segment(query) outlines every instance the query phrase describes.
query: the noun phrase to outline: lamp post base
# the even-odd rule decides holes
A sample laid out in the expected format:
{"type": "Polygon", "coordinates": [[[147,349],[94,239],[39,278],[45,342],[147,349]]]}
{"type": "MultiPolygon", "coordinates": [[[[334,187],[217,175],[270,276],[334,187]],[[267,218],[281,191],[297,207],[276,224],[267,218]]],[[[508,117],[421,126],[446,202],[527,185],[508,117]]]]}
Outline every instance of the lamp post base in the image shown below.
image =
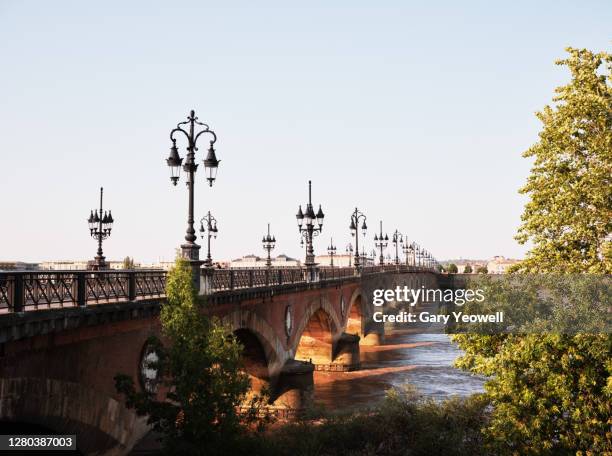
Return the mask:
{"type": "Polygon", "coordinates": [[[199,258],[199,251],[201,247],[197,244],[193,243],[181,245],[181,257],[186,260],[187,260],[191,267],[192,271],[192,279],[195,289],[199,294],[200,288],[200,268],[203,263],[199,258]]]}
{"type": "Polygon", "coordinates": [[[103,256],[99,255],[95,257],[93,263],[91,260],[88,264],[88,269],[93,270],[103,270],[108,269],[108,266],[105,260],[105,256],[103,256]]]}
{"type": "Polygon", "coordinates": [[[318,263],[306,263],[305,266],[306,267],[304,271],[305,275],[305,281],[309,283],[312,282],[318,282],[319,280],[319,270],[318,263]]]}

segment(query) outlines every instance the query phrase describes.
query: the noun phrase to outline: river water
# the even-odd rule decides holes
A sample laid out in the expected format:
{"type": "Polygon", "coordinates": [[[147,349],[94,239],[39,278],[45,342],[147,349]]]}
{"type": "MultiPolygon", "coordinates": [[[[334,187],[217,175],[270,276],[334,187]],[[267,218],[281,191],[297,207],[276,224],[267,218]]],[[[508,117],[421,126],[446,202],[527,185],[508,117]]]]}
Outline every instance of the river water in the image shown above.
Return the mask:
{"type": "Polygon", "coordinates": [[[454,396],[466,396],[483,391],[484,378],[472,375],[453,367],[454,360],[461,355],[461,350],[444,333],[422,333],[418,331],[386,327],[385,343],[379,346],[360,346],[361,369],[353,372],[339,373],[315,372],[315,403],[322,405],[330,411],[345,411],[359,409],[374,405],[383,399],[388,389],[409,384],[415,387],[419,394],[437,399],[442,399],[454,396]]]}

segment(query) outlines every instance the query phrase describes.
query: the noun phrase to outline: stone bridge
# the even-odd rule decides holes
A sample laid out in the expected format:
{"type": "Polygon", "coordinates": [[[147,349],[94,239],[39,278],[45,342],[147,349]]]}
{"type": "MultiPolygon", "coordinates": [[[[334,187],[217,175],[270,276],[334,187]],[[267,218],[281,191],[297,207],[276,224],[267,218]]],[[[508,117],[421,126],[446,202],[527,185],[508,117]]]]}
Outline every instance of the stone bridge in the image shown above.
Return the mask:
{"type": "MultiPolygon", "coordinates": [[[[120,372],[133,376],[140,388],[146,388],[148,370],[140,368],[147,354],[147,339],[160,331],[158,315],[164,300],[165,275],[164,271],[97,271],[41,272],[0,272],[0,423],[34,424],[59,433],[78,435],[79,450],[87,454],[125,454],[148,430],[145,419],[127,409],[115,391],[113,377],[120,372]]],[[[372,290],[407,285],[412,288],[438,286],[440,276],[430,269],[404,265],[363,268],[359,273],[353,268],[323,268],[315,281],[308,280],[301,269],[215,270],[204,273],[205,312],[218,317],[229,325],[244,347],[244,364],[255,392],[265,386],[271,391],[271,408],[284,416],[309,404],[314,387],[313,370],[351,371],[359,368],[359,345],[378,344],[384,339],[384,326],[373,321],[372,290]]]]}

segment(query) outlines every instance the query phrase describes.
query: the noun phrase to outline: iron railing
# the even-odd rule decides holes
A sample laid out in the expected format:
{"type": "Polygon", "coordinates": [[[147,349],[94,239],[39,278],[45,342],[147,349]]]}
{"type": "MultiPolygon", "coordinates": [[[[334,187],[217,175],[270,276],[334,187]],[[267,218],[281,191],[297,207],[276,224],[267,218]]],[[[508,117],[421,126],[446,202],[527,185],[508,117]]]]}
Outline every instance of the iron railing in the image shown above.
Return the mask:
{"type": "MultiPolygon", "coordinates": [[[[153,299],[165,296],[166,272],[161,270],[105,270],[103,271],[10,271],[0,272],[0,314],[59,308],[130,302],[140,300],[153,299]]],[[[225,291],[276,286],[306,282],[308,275],[304,268],[286,268],[212,269],[211,289],[212,293],[225,291]]],[[[349,267],[320,267],[319,272],[319,281],[326,281],[343,279],[357,276],[355,268],[349,267]]],[[[362,275],[386,272],[415,272],[434,271],[430,268],[402,265],[385,265],[383,266],[367,266],[360,269],[362,275]]]]}
{"type": "Polygon", "coordinates": [[[152,271],[142,270],[127,270],[123,271],[30,271],[0,272],[0,313],[8,313],[47,309],[126,302],[165,296],[166,272],[159,270],[152,271]]]}

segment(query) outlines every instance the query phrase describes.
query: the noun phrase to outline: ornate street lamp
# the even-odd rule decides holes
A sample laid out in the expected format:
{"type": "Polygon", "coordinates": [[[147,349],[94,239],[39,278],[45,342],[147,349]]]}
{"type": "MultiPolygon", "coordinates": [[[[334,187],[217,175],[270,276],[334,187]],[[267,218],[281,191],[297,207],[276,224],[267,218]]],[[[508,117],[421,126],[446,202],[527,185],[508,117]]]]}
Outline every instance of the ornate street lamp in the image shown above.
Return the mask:
{"type": "Polygon", "coordinates": [[[186,233],[185,237],[186,243],[181,245],[181,255],[192,262],[192,266],[199,268],[199,245],[195,243],[196,239],[194,224],[194,196],[195,174],[199,165],[196,162],[195,153],[198,149],[197,142],[202,134],[212,135],[207,155],[203,162],[205,167],[206,179],[211,187],[216,177],[219,161],[216,157],[214,146],[217,139],[216,135],[207,124],[199,122],[192,109],[186,121],[179,123],[176,128],[171,131],[170,136],[172,145],[169,156],[166,160],[171,172],[171,181],[175,186],[179,180],[181,167],[187,175],[188,199],[188,216],[186,233]],[[187,151],[185,164],[179,154],[175,136],[178,132],[187,138],[187,151]],[[181,127],[188,124],[188,132],[181,127]]]}
{"type": "Polygon", "coordinates": [[[270,225],[268,222],[268,230],[267,235],[263,235],[262,242],[263,247],[267,252],[266,266],[269,268],[272,266],[271,255],[271,251],[274,249],[276,241],[275,236],[270,235],[270,225]]]}
{"type": "Polygon", "coordinates": [[[211,237],[216,239],[218,231],[216,218],[208,211],[206,216],[205,216],[199,221],[201,222],[200,227],[201,238],[203,239],[206,232],[207,242],[207,257],[204,263],[204,267],[211,268],[213,264],[211,254],[211,237]]]}
{"type": "Polygon", "coordinates": [[[351,242],[346,246],[345,251],[348,255],[349,259],[349,269],[352,265],[352,254],[354,250],[351,242]]]}
{"type": "Polygon", "coordinates": [[[407,266],[411,265],[410,264],[410,260],[412,255],[412,244],[408,242],[408,240],[406,236],[403,248],[403,252],[405,256],[405,261],[407,266]]]}
{"type": "Polygon", "coordinates": [[[334,255],[336,255],[337,248],[333,244],[333,238],[330,238],[330,244],[327,249],[328,253],[330,257],[330,267],[334,268],[333,259],[334,255]]]}
{"type": "Polygon", "coordinates": [[[103,189],[101,186],[100,191],[100,206],[99,210],[92,210],[88,219],[88,223],[91,237],[97,240],[98,244],[98,248],[92,268],[94,270],[106,269],[107,265],[105,261],[105,256],[103,255],[102,244],[104,240],[110,237],[114,221],[111,211],[109,209],[108,213],[103,210],[103,189]]]}
{"type": "Polygon", "coordinates": [[[320,205],[317,213],[314,212],[311,197],[311,182],[309,179],[309,197],[308,202],[306,205],[306,209],[303,213],[301,205],[296,216],[299,231],[306,244],[306,251],[305,264],[309,269],[315,266],[315,258],[313,246],[313,238],[321,233],[324,217],[324,215],[320,205]]]}
{"type": "Polygon", "coordinates": [[[396,229],[392,237],[392,243],[394,244],[395,250],[395,265],[399,265],[399,248],[403,246],[403,235],[396,229]]]}
{"type": "Polygon", "coordinates": [[[375,246],[379,248],[380,250],[379,263],[381,266],[384,265],[384,248],[386,248],[389,240],[388,235],[384,234],[383,236],[382,221],[380,221],[380,235],[375,234],[374,240],[375,246]]]}
{"type": "Polygon", "coordinates": [[[358,231],[360,219],[361,221],[362,219],[361,230],[364,236],[366,235],[367,229],[366,221],[367,217],[361,212],[356,207],[351,216],[350,228],[351,234],[355,239],[355,246],[356,250],[354,263],[356,269],[360,270],[361,264],[359,254],[359,235],[358,231]]]}

